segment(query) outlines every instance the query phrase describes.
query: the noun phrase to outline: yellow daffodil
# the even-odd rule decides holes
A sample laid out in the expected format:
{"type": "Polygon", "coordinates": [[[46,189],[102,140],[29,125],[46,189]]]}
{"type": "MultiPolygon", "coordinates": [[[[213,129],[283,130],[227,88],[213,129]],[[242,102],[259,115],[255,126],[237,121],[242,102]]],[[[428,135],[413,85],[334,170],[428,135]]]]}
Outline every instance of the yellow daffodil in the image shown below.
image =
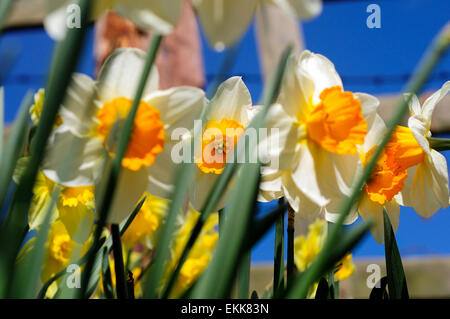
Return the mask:
{"type": "Polygon", "coordinates": [[[305,236],[301,235],[296,237],[294,241],[294,260],[297,268],[300,273],[306,270],[321,251],[323,244],[326,238],[327,224],[325,220],[316,220],[315,222],[309,225],[308,234],[305,236]]]}
{"type": "MultiPolygon", "coordinates": [[[[170,296],[172,298],[180,297],[199,277],[207,267],[211,258],[218,239],[218,234],[217,230],[218,222],[218,214],[214,212],[208,219],[182,267],[177,281],[170,296]]],[[[190,209],[185,218],[182,226],[175,236],[172,251],[172,257],[167,274],[171,274],[174,269],[176,264],[179,260],[191,233],[200,215],[197,211],[190,209]]]]}
{"type": "Polygon", "coordinates": [[[122,237],[123,246],[127,249],[131,249],[138,243],[143,243],[146,247],[150,249],[154,248],[156,236],[165,216],[168,206],[168,200],[157,197],[145,192],[146,199],[142,207],[129,227],[122,237]]]}
{"type": "MultiPolygon", "coordinates": [[[[327,236],[327,222],[324,220],[316,220],[315,222],[309,225],[309,230],[306,236],[301,235],[295,238],[294,243],[294,260],[298,271],[302,272],[306,270],[311,264],[321,251],[327,236]]],[[[342,280],[346,279],[352,275],[355,268],[353,263],[351,254],[348,254],[343,257],[341,261],[337,263],[337,270],[334,277],[338,280],[342,280]]]]}
{"type": "MultiPolygon", "coordinates": [[[[211,102],[212,108],[203,132],[201,141],[195,155],[195,162],[197,166],[197,174],[190,193],[190,199],[195,209],[201,210],[204,203],[207,198],[209,191],[222,173],[228,160],[232,159],[232,154],[236,147],[239,139],[244,133],[252,118],[256,112],[257,107],[252,106],[252,101],[249,91],[240,77],[232,77],[226,81],[219,87],[215,96],[211,102]]],[[[228,196],[225,193],[217,205],[216,211],[224,207],[228,196]]]]}
{"type": "MultiPolygon", "coordinates": [[[[408,123],[409,127],[397,126],[377,163],[371,177],[365,186],[359,204],[358,211],[362,218],[366,219],[370,217],[374,219],[375,224],[371,231],[376,241],[383,244],[384,236],[383,207],[387,210],[394,232],[398,229],[400,205],[413,207],[417,213],[426,218],[430,217],[440,208],[446,208],[449,203],[448,174],[446,161],[444,156],[430,147],[427,137],[431,136],[430,129],[432,113],[436,105],[447,93],[450,89],[450,81],[425,101],[422,108],[416,96],[412,96],[410,104],[410,117],[408,123]]],[[[362,158],[363,164],[368,161],[376,146],[365,149],[362,158]]]]}
{"type": "MultiPolygon", "coordinates": [[[[110,9],[114,9],[123,16],[130,19],[139,27],[144,30],[151,29],[159,33],[166,34],[171,32],[176,24],[180,15],[183,2],[182,0],[166,0],[162,1],[158,0],[92,0],[91,19],[96,20],[106,11],[110,9]]],[[[77,13],[70,6],[71,2],[67,0],[47,0],[46,5],[49,13],[44,22],[45,29],[52,38],[58,40],[64,38],[66,32],[67,20],[73,21],[74,17],[68,15],[77,13]]]]}
{"type": "MultiPolygon", "coordinates": [[[[41,116],[44,103],[45,93],[45,89],[40,89],[34,96],[34,103],[30,108],[30,116],[34,125],[37,125],[41,116]]],[[[55,127],[59,126],[62,122],[62,119],[58,116],[55,123],[55,127]]]]}
{"type": "MultiPolygon", "coordinates": [[[[51,222],[58,220],[63,222],[68,232],[73,239],[79,243],[84,243],[89,237],[93,227],[94,221],[94,186],[80,187],[65,187],[61,186],[59,192],[59,196],[55,204],[51,217],[51,222]]],[[[38,230],[44,221],[51,204],[53,192],[56,191],[58,184],[46,177],[40,170],[37,175],[33,191],[33,195],[28,216],[28,223],[30,230],[38,230]]],[[[17,184],[28,163],[29,157],[20,158],[15,169],[13,179],[17,184]]]]}
{"type": "MultiPolygon", "coordinates": [[[[139,75],[145,63],[145,52],[137,49],[126,48],[117,50],[108,58],[96,82],[84,74],[75,74],[60,109],[62,124],[53,131],[48,143],[47,153],[43,163],[43,172],[50,179],[62,185],[71,187],[92,186],[99,181],[105,154],[114,154],[114,149],[110,149],[110,137],[117,123],[123,122],[131,108],[139,80],[139,75]],[[67,148],[75,142],[82,147],[73,158],[67,159],[67,148]],[[71,160],[72,169],[68,173],[62,174],[63,162],[71,160]]],[[[203,90],[191,87],[178,87],[163,91],[158,90],[158,73],[154,68],[150,75],[138,108],[129,144],[122,162],[122,168],[112,205],[109,221],[117,223],[131,213],[139,199],[146,190],[153,194],[168,194],[171,188],[176,167],[171,157],[171,150],[177,141],[172,141],[172,131],[177,128],[192,129],[195,121],[201,114],[205,102],[203,90]]]]}
{"type": "Polygon", "coordinates": [[[338,265],[338,269],[334,274],[334,278],[339,281],[340,281],[344,280],[348,278],[353,274],[355,270],[355,266],[352,260],[352,254],[347,254],[341,261],[338,265]]]}
{"type": "MultiPolygon", "coordinates": [[[[305,215],[317,216],[325,213],[325,206],[327,210],[326,218],[332,221],[339,212],[339,201],[330,202],[330,198],[348,196],[356,169],[360,160],[358,154],[359,148],[363,146],[368,135],[372,132],[379,100],[367,94],[344,91],[342,82],[332,63],[322,55],[304,51],[299,57],[291,56],[278,102],[271,107],[267,119],[267,128],[278,128],[278,134],[270,134],[261,144],[261,150],[272,163],[263,169],[263,178],[260,188],[260,201],[269,201],[284,196],[295,211],[305,215]]],[[[346,222],[351,223],[356,219],[357,215],[353,213],[346,222]]]]}
{"type": "MultiPolygon", "coordinates": [[[[76,259],[81,257],[82,254],[86,253],[91,243],[89,240],[84,243],[79,243],[73,240],[70,235],[64,224],[61,220],[57,220],[52,222],[45,247],[44,259],[42,266],[40,279],[42,284],[46,282],[60,272],[76,259]],[[75,253],[77,257],[73,257],[75,253]]],[[[37,239],[34,237],[27,242],[21,250],[17,260],[17,264],[23,262],[31,251],[37,239]]],[[[56,292],[61,278],[53,283],[48,289],[46,296],[52,298],[56,292]]]]}
{"type": "MultiPolygon", "coordinates": [[[[306,236],[301,235],[296,237],[294,241],[294,261],[298,271],[301,272],[305,271],[312,263],[321,251],[327,236],[327,221],[319,219],[309,225],[309,230],[306,236]]],[[[355,267],[353,263],[351,254],[346,254],[336,265],[336,270],[334,274],[334,280],[341,281],[347,279],[354,273],[355,267]]],[[[315,283],[311,288],[308,294],[308,298],[314,298],[319,283],[315,283]]]]}
{"type": "Polygon", "coordinates": [[[205,33],[210,43],[218,50],[234,44],[248,28],[258,6],[264,3],[269,3],[277,6],[292,15],[303,19],[307,19],[318,15],[322,9],[322,0],[248,0],[244,1],[238,0],[194,0],[193,3],[205,33]]]}

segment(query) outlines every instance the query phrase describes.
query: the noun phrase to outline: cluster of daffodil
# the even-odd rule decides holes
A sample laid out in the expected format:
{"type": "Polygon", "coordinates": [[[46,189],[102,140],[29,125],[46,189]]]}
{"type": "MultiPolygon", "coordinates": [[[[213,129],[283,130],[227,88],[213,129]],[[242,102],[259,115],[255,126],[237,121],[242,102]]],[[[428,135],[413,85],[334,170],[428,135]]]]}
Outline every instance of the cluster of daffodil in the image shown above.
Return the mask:
{"type": "MultiPolygon", "coordinates": [[[[161,286],[165,286],[179,265],[179,274],[168,296],[181,297],[190,288],[208,267],[219,239],[217,212],[208,217],[187,256],[183,255],[213,188],[223,173],[245,131],[262,108],[253,104],[249,91],[240,77],[232,77],[222,83],[211,100],[207,99],[202,89],[187,86],[160,90],[158,71],[153,66],[138,104],[132,131],[121,165],[121,169],[107,216],[107,223],[116,226],[125,221],[140,202],[142,205],[121,238],[126,268],[130,270],[136,296],[143,296],[142,279],[152,262],[175,188],[177,164],[172,158],[186,142],[201,146],[201,153],[195,152],[195,175],[190,186],[184,209],[180,212],[161,286]],[[201,135],[195,134],[195,122],[206,115],[201,135]]],[[[307,236],[297,237],[294,244],[294,259],[298,272],[304,272],[322,250],[327,234],[327,221],[334,222],[339,219],[342,202],[351,195],[353,183],[373,155],[378,143],[386,132],[386,125],[377,113],[379,101],[371,95],[346,91],[334,65],[324,56],[305,51],[289,58],[278,99],[269,109],[265,124],[269,134],[260,140],[258,152],[267,165],[262,166],[258,200],[264,202],[286,197],[289,207],[301,216],[316,219],[307,236]]],[[[97,192],[104,179],[103,173],[109,159],[115,156],[117,131],[126,120],[139,87],[140,75],[146,64],[146,53],[138,49],[124,48],[113,52],[105,62],[96,80],[79,73],[73,75],[53,126],[36,180],[28,220],[29,229],[39,231],[49,216],[51,221],[40,278],[44,284],[86,253],[92,245],[100,205],[97,192]]],[[[430,217],[439,209],[449,206],[448,172],[445,158],[429,145],[432,112],[436,105],[450,90],[450,80],[421,105],[415,96],[411,97],[408,127],[398,126],[385,148],[352,211],[345,220],[349,225],[359,217],[374,219],[373,235],[378,242],[383,242],[383,208],[387,213],[395,231],[398,227],[400,205],[413,207],[421,216],[430,217]]],[[[259,5],[266,2],[277,6],[294,16],[305,18],[318,14],[321,9],[321,1],[267,0],[194,0],[193,5],[211,43],[217,48],[232,45],[248,26],[259,5]]],[[[141,29],[152,29],[164,34],[172,32],[182,8],[183,0],[157,0],[135,1],[93,1],[91,16],[94,20],[111,8],[134,21],[141,29]]],[[[50,13],[46,21],[47,31],[58,40],[65,37],[63,30],[68,8],[66,0],[48,2],[50,13]]],[[[116,288],[116,266],[110,255],[105,255],[104,262],[109,270],[100,274],[100,281],[93,295],[100,298],[108,295],[116,288]]],[[[355,269],[348,253],[336,264],[334,278],[339,281],[348,278],[355,269]]],[[[46,92],[41,89],[36,95],[30,113],[34,126],[40,122],[46,92]]],[[[212,210],[221,211],[229,202],[233,184],[233,179],[212,210]]],[[[14,179],[18,184],[30,158],[24,157],[19,160],[14,173],[14,179]]],[[[38,239],[32,238],[22,249],[17,262],[23,261],[38,239]]],[[[48,298],[56,295],[59,283],[58,279],[46,290],[48,298]]],[[[310,296],[315,294],[316,287],[311,287],[310,296]]],[[[109,230],[104,229],[105,237],[109,237],[109,230]]]]}
{"type": "MultiPolygon", "coordinates": [[[[260,200],[265,201],[286,197],[292,209],[301,214],[334,221],[341,198],[347,196],[353,179],[369,158],[379,137],[384,133],[385,125],[376,112],[379,101],[369,94],[346,92],[332,63],[325,57],[306,51],[299,56],[292,56],[278,102],[271,107],[267,122],[269,128],[278,128],[279,135],[269,135],[261,145],[276,137],[279,148],[263,148],[268,158],[279,157],[279,168],[263,167],[260,200]]],[[[241,78],[233,77],[222,84],[209,105],[201,89],[182,87],[158,91],[158,72],[153,69],[137,113],[132,136],[122,163],[122,173],[113,203],[109,223],[119,223],[130,213],[145,193],[146,199],[135,219],[123,236],[124,247],[127,253],[140,245],[141,249],[154,249],[158,231],[164,220],[176,168],[170,154],[178,141],[172,140],[172,130],[182,127],[190,132],[205,107],[213,104],[201,140],[203,154],[196,160],[197,172],[189,196],[190,202],[174,243],[169,271],[174,269],[196,220],[210,190],[223,171],[226,162],[244,131],[259,108],[253,105],[249,92],[241,78]]],[[[114,152],[106,143],[116,121],[125,118],[130,108],[137,83],[136,74],[144,62],[145,53],[136,49],[119,49],[106,62],[97,82],[82,74],[75,74],[53,129],[45,159],[35,187],[29,222],[31,229],[38,229],[49,204],[52,191],[57,184],[63,186],[53,216],[53,222],[47,246],[47,260],[42,275],[43,283],[68,265],[72,251],[76,245],[87,245],[94,225],[94,188],[101,178],[100,167],[103,157],[114,152]],[[81,141],[81,150],[73,161],[77,166],[66,175],[59,171],[65,158],[64,150],[75,139],[81,141]]],[[[398,127],[379,160],[359,202],[355,204],[354,212],[348,219],[349,223],[355,222],[358,212],[363,218],[375,216],[373,234],[380,243],[383,239],[382,208],[386,208],[395,229],[398,225],[399,204],[414,207],[419,214],[428,218],[441,207],[447,207],[449,201],[447,168],[445,158],[429,146],[431,113],[434,107],[450,88],[449,81],[421,106],[416,98],[411,99],[409,127],[398,127]]],[[[172,296],[179,296],[206,269],[218,236],[216,231],[217,215],[212,216],[183,266],[172,296]]],[[[309,236],[297,238],[295,260],[298,269],[303,272],[321,249],[325,221],[321,220],[312,226],[309,236]]],[[[31,109],[32,118],[37,121],[41,111],[43,94],[40,90],[31,109]]],[[[348,258],[344,258],[342,266],[335,277],[342,280],[351,273],[348,258]]],[[[224,193],[216,209],[226,207],[228,196],[224,193]]]]}
{"type": "MultiPolygon", "coordinates": [[[[264,143],[270,144],[271,137],[278,140],[279,149],[263,147],[270,150],[268,158],[277,158],[278,168],[264,168],[260,200],[269,201],[286,196],[291,207],[304,216],[315,217],[323,216],[330,222],[337,221],[343,200],[350,195],[353,180],[367,163],[386,129],[384,122],[376,112],[380,101],[368,94],[344,91],[342,82],[332,63],[324,56],[305,51],[298,57],[291,57],[284,85],[277,104],[272,107],[268,116],[268,127],[279,128],[279,134],[268,138],[264,143]]],[[[427,138],[431,137],[430,129],[432,112],[436,105],[450,90],[450,82],[446,82],[443,87],[431,96],[421,106],[416,96],[411,99],[408,127],[398,126],[377,162],[374,171],[364,187],[364,192],[359,202],[355,203],[353,211],[345,221],[350,224],[357,220],[358,214],[364,219],[374,217],[375,224],[371,231],[378,242],[383,242],[383,206],[386,210],[395,230],[399,225],[399,205],[413,207],[422,217],[430,217],[440,208],[446,208],[449,204],[448,172],[445,157],[431,148],[427,138]]]]}

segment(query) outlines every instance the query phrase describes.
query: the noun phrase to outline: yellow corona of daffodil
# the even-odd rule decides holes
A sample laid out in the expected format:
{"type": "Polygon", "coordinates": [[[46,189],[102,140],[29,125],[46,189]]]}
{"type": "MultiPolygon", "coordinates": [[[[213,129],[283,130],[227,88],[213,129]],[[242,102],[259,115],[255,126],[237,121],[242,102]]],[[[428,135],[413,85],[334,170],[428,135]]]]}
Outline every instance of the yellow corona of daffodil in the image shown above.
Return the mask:
{"type": "MultiPolygon", "coordinates": [[[[209,191],[222,173],[228,160],[233,159],[231,157],[240,138],[244,133],[252,118],[255,113],[256,107],[252,106],[252,101],[249,91],[240,77],[232,77],[220,85],[215,96],[211,102],[212,108],[203,132],[199,146],[195,154],[195,161],[197,168],[197,174],[190,193],[190,199],[195,209],[201,210],[203,205],[209,194],[209,191]]],[[[217,205],[216,210],[223,208],[226,204],[227,196],[226,191],[217,205]]]]}
{"type": "MultiPolygon", "coordinates": [[[[298,271],[302,272],[306,270],[311,264],[321,251],[327,235],[327,222],[324,220],[316,220],[315,222],[309,225],[309,230],[306,236],[301,235],[295,238],[294,243],[294,260],[298,271]]],[[[355,267],[352,261],[352,254],[348,254],[343,257],[341,261],[337,263],[334,275],[335,280],[341,281],[347,279],[354,273],[355,267]]],[[[310,289],[309,297],[314,297],[317,286],[317,284],[310,289]]]]}
{"type": "MultiPolygon", "coordinates": [[[[263,179],[260,188],[260,201],[268,201],[285,196],[293,210],[316,217],[326,211],[326,218],[333,221],[339,212],[339,200],[330,202],[330,198],[342,198],[349,195],[354,175],[359,162],[358,149],[363,146],[367,136],[371,134],[374,122],[377,117],[376,112],[379,102],[376,98],[367,94],[344,91],[342,82],[332,63],[322,55],[305,51],[299,56],[294,56],[290,58],[278,103],[271,107],[267,119],[267,128],[278,128],[278,134],[270,134],[261,144],[261,151],[273,163],[262,170],[263,179]]],[[[353,213],[345,223],[351,223],[356,219],[357,215],[353,213]]]]}
{"type": "MultiPolygon", "coordinates": [[[[59,196],[55,204],[51,217],[51,222],[59,220],[63,222],[68,232],[73,239],[79,243],[84,243],[89,237],[93,227],[94,221],[94,186],[88,186],[86,187],[61,187],[59,191],[59,196]]],[[[28,223],[30,230],[35,230],[39,229],[45,218],[52,201],[53,192],[57,190],[57,184],[48,178],[39,170],[33,189],[33,195],[28,216],[28,223]]],[[[15,170],[13,178],[17,184],[28,163],[29,158],[25,157],[18,160],[15,170]]]]}
{"type": "Polygon", "coordinates": [[[238,0],[194,0],[193,3],[204,31],[209,41],[217,50],[221,50],[228,46],[233,45],[242,35],[248,28],[259,5],[266,3],[277,6],[293,16],[303,19],[311,18],[319,14],[322,9],[322,0],[248,0],[244,1],[238,0]]]}
{"type": "MultiPolygon", "coordinates": [[[[52,216],[53,220],[58,219],[62,222],[70,235],[74,240],[80,243],[84,243],[90,235],[94,222],[94,188],[89,187],[62,187],[52,216]]],[[[31,204],[29,216],[29,223],[30,229],[36,229],[41,225],[50,206],[52,193],[56,188],[57,185],[43,174],[39,171],[33,191],[34,196],[31,204]]]]}
{"type": "MultiPolygon", "coordinates": [[[[123,16],[132,20],[136,25],[142,29],[150,29],[163,34],[170,33],[173,29],[177,22],[182,8],[183,0],[166,0],[162,1],[158,0],[92,0],[91,19],[96,20],[109,9],[114,9],[123,16]]],[[[45,4],[49,13],[44,22],[45,29],[52,38],[58,40],[64,38],[68,24],[72,25],[78,23],[76,14],[79,13],[79,9],[70,6],[71,2],[67,0],[47,0],[45,4]]]]}
{"type": "MultiPolygon", "coordinates": [[[[30,108],[30,116],[34,125],[37,125],[41,116],[44,103],[45,93],[45,89],[40,89],[34,96],[34,103],[30,108]]],[[[58,116],[55,123],[55,127],[59,126],[62,122],[62,119],[58,116]]]]}
{"type": "Polygon", "coordinates": [[[150,249],[154,248],[157,232],[163,221],[168,207],[168,200],[157,197],[148,193],[145,193],[146,199],[143,205],[133,221],[122,237],[122,241],[126,249],[131,249],[138,243],[143,243],[146,247],[150,249]]]}
{"type": "MultiPolygon", "coordinates": [[[[106,154],[114,154],[114,149],[109,149],[109,139],[115,124],[123,122],[130,111],[137,88],[140,74],[145,62],[145,52],[137,49],[127,48],[115,50],[106,62],[100,73],[98,82],[82,74],[75,74],[60,109],[62,124],[55,129],[50,137],[46,156],[43,163],[43,172],[50,179],[64,186],[75,187],[93,186],[100,178],[102,160],[106,154]],[[60,172],[67,157],[67,148],[76,141],[82,148],[72,160],[72,169],[66,175],[60,172]]],[[[172,131],[176,128],[192,129],[195,121],[201,114],[205,102],[203,90],[191,87],[178,87],[163,91],[158,90],[158,73],[154,68],[150,75],[138,108],[129,144],[122,162],[122,168],[112,205],[109,221],[117,223],[130,213],[146,189],[153,194],[161,193],[166,195],[170,192],[176,167],[171,158],[171,151],[176,142],[172,140],[172,131]]]]}
{"type": "MultiPolygon", "coordinates": [[[[50,279],[67,267],[74,258],[74,254],[77,254],[75,258],[80,258],[87,250],[91,244],[89,240],[84,243],[80,243],[73,240],[63,222],[59,219],[53,222],[52,222],[45,247],[44,260],[42,264],[41,274],[40,278],[42,283],[46,283],[50,279]]],[[[37,238],[32,238],[22,248],[17,261],[19,263],[25,260],[26,256],[31,252],[37,238]]],[[[61,279],[54,281],[50,287],[48,288],[46,296],[52,298],[56,292],[61,279]]]]}
{"type": "MultiPolygon", "coordinates": [[[[217,231],[218,221],[218,213],[213,213],[208,219],[180,271],[179,277],[172,290],[170,297],[175,298],[180,297],[199,277],[207,267],[210,261],[219,236],[217,231]]],[[[172,251],[172,257],[167,274],[171,274],[180,258],[191,233],[200,215],[197,211],[190,209],[185,217],[182,226],[175,236],[172,251]]]]}
{"type": "MultiPolygon", "coordinates": [[[[408,127],[398,126],[382,153],[369,180],[366,184],[358,208],[359,213],[363,219],[372,218],[376,221],[372,231],[375,239],[381,244],[384,240],[383,207],[387,210],[394,232],[398,229],[400,205],[413,207],[417,213],[426,218],[430,217],[440,208],[446,208],[449,204],[448,174],[446,161],[444,156],[430,147],[427,137],[431,136],[430,129],[432,113],[436,105],[447,93],[450,89],[450,81],[444,84],[442,88],[427,99],[421,107],[416,96],[412,96],[410,104],[410,117],[408,123],[408,127]]],[[[376,146],[374,146],[365,150],[362,156],[363,164],[368,161],[376,146]]]]}

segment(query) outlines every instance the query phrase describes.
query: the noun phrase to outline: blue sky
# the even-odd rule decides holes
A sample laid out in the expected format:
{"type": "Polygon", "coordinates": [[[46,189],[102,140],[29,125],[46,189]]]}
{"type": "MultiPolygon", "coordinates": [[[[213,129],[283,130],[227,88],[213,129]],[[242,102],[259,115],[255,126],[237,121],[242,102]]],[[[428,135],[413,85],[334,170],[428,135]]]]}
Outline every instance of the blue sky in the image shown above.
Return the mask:
{"type": "MultiPolygon", "coordinates": [[[[325,4],[323,14],[315,20],[303,24],[306,45],[309,50],[325,55],[334,63],[344,82],[345,89],[375,94],[401,92],[407,78],[414,68],[433,37],[449,19],[450,0],[380,0],[378,1],[336,1],[325,4]],[[369,29],[366,25],[367,14],[366,9],[371,2],[381,6],[381,29],[369,29]]],[[[4,61],[10,56],[17,55],[11,70],[2,80],[5,87],[6,110],[5,115],[6,122],[12,122],[22,98],[28,89],[36,90],[44,86],[50,63],[54,44],[46,35],[42,29],[32,28],[5,32],[0,41],[0,75],[4,75],[6,68],[4,61]]],[[[398,243],[402,255],[450,254],[448,231],[450,227],[450,209],[440,211],[431,218],[426,220],[418,216],[412,209],[405,208],[401,210],[400,225],[397,235],[398,243]]],[[[253,25],[241,41],[240,50],[234,65],[229,75],[241,75],[249,88],[254,101],[258,102],[261,97],[262,81],[254,35],[253,25]]],[[[220,66],[225,54],[212,51],[203,38],[203,53],[207,78],[212,78],[220,66]]],[[[426,89],[438,89],[446,80],[450,79],[450,55],[446,55],[427,84],[426,89]]],[[[89,33],[82,59],[78,68],[81,72],[92,75],[94,71],[93,49],[93,33],[92,28],[89,33]]],[[[253,251],[253,261],[271,261],[273,257],[273,231],[253,251]]],[[[375,243],[371,236],[367,236],[363,242],[355,251],[355,256],[383,256],[384,247],[375,243]]],[[[268,211],[274,204],[260,205],[262,213],[268,211]]]]}

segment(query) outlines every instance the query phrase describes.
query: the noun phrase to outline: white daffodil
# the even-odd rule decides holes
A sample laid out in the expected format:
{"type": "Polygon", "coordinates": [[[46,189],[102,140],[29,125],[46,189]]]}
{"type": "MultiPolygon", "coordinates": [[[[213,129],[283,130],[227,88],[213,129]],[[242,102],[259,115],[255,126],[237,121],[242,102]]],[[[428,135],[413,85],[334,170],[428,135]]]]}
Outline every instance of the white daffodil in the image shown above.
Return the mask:
{"type": "Polygon", "coordinates": [[[417,156],[413,162],[408,163],[408,177],[405,181],[402,191],[398,196],[398,200],[401,205],[413,207],[417,213],[426,218],[430,217],[440,208],[446,208],[449,203],[448,173],[446,160],[444,156],[430,147],[427,137],[431,137],[430,129],[432,114],[435,107],[447,94],[450,89],[450,81],[447,81],[443,86],[426,100],[421,107],[417,97],[413,96],[409,105],[410,111],[410,117],[408,123],[409,130],[405,128],[408,131],[409,143],[403,143],[406,147],[414,144],[412,138],[414,138],[421,149],[416,148],[407,149],[409,153],[416,152],[417,156]]]}
{"type": "Polygon", "coordinates": [[[322,0],[248,0],[244,1],[240,0],[194,0],[193,3],[202,26],[207,37],[212,46],[218,50],[220,50],[235,43],[247,29],[251,22],[258,5],[265,3],[269,3],[277,6],[294,16],[303,19],[311,18],[318,15],[322,9],[322,0]]]}
{"type": "MultiPolygon", "coordinates": [[[[178,20],[182,8],[183,0],[178,0],[92,0],[91,14],[90,15],[92,20],[96,20],[106,11],[110,9],[114,9],[120,14],[127,18],[131,19],[138,27],[145,30],[150,29],[162,34],[168,34],[172,31],[178,20]]],[[[55,40],[61,40],[65,36],[67,27],[72,27],[78,23],[80,18],[75,15],[79,14],[79,9],[72,6],[73,2],[66,0],[47,0],[45,5],[49,13],[44,22],[44,26],[48,34],[55,40]]]]}
{"type": "MultiPolygon", "coordinates": [[[[267,128],[279,128],[278,136],[269,134],[268,138],[262,141],[260,148],[261,154],[265,154],[272,163],[262,170],[263,179],[260,188],[260,201],[268,201],[285,196],[293,209],[305,216],[315,217],[328,211],[327,219],[333,220],[338,212],[339,204],[330,201],[329,199],[349,195],[354,175],[359,162],[358,150],[365,142],[366,137],[371,130],[376,117],[376,112],[379,102],[375,97],[366,94],[347,92],[343,90],[342,82],[332,63],[324,56],[305,51],[299,56],[292,56],[287,67],[287,72],[282,86],[278,103],[272,106],[267,117],[267,128]]],[[[352,223],[357,217],[355,213],[347,219],[346,223],[352,223]]]]}
{"type": "MultiPolygon", "coordinates": [[[[444,156],[431,148],[427,138],[431,136],[430,129],[432,113],[437,103],[446,95],[450,88],[450,80],[438,91],[425,101],[422,108],[416,96],[411,97],[410,106],[410,116],[407,127],[400,126],[396,127],[390,140],[387,144],[376,164],[374,171],[366,184],[358,206],[358,211],[363,219],[374,218],[375,224],[371,231],[375,239],[381,244],[384,240],[384,234],[383,207],[385,207],[395,233],[398,228],[400,205],[413,207],[417,213],[426,218],[430,217],[440,208],[446,208],[449,204],[449,196],[447,164],[444,156]]],[[[369,145],[363,151],[362,160],[363,164],[368,161],[375,148],[369,145]]],[[[384,129],[380,123],[379,128],[384,129]]]]}
{"type": "MultiPolygon", "coordinates": [[[[195,155],[195,162],[197,167],[195,181],[192,186],[190,193],[190,199],[193,205],[196,210],[201,210],[204,203],[207,198],[212,187],[222,173],[228,160],[230,160],[240,137],[243,135],[252,118],[257,111],[257,107],[252,106],[251,96],[246,86],[240,77],[232,77],[220,85],[215,96],[210,104],[212,108],[208,117],[202,136],[201,141],[195,155]]],[[[223,208],[226,204],[227,196],[225,192],[215,210],[223,208]]]]}
{"type": "MultiPolygon", "coordinates": [[[[105,63],[97,82],[82,74],[75,74],[60,109],[61,124],[55,129],[50,138],[46,157],[43,164],[43,171],[46,176],[61,185],[74,187],[94,185],[100,179],[102,158],[106,154],[113,154],[115,149],[109,149],[111,134],[117,123],[123,121],[131,108],[145,60],[146,52],[136,49],[127,48],[115,50],[105,63]],[[81,150],[75,158],[70,158],[73,169],[68,173],[62,174],[63,161],[67,160],[68,147],[75,141],[81,144],[81,150]]],[[[122,162],[122,169],[111,208],[111,222],[117,222],[130,213],[146,189],[153,194],[171,187],[175,166],[170,154],[177,141],[172,141],[172,131],[177,128],[192,129],[194,122],[201,114],[205,102],[204,91],[190,87],[178,87],[163,91],[158,91],[158,73],[154,68],[150,75],[138,108],[130,141],[122,162]]]]}

